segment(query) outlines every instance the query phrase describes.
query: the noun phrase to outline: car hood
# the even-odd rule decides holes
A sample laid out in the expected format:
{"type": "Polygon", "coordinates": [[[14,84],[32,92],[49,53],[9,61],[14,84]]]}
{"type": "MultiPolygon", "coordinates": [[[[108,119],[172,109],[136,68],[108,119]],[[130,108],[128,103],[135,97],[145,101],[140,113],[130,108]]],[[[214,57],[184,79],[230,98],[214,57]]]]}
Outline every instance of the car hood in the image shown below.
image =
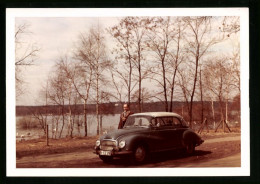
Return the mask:
{"type": "Polygon", "coordinates": [[[122,136],[128,135],[133,133],[137,134],[135,133],[140,133],[145,132],[150,128],[136,127],[130,127],[132,128],[128,128],[120,129],[109,132],[101,137],[101,141],[103,139],[112,139],[116,140],[118,138],[122,136]]]}

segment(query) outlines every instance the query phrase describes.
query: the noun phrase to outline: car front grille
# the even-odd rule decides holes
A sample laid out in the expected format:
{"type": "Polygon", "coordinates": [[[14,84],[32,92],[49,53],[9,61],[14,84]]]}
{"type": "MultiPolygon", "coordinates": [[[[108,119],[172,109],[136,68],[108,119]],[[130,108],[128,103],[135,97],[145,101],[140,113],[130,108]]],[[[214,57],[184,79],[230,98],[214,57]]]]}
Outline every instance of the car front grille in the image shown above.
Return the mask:
{"type": "Polygon", "coordinates": [[[101,142],[101,147],[99,147],[103,150],[112,150],[117,147],[117,142],[113,140],[104,140],[102,141],[101,142]]]}

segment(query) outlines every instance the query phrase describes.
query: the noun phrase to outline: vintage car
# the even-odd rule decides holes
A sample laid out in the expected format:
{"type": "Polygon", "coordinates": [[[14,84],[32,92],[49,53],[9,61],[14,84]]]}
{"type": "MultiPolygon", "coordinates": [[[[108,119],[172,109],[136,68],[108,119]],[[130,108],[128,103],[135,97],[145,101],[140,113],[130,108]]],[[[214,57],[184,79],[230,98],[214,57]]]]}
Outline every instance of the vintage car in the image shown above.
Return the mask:
{"type": "Polygon", "coordinates": [[[175,113],[165,112],[148,112],[146,113],[137,113],[129,116],[123,128],[108,133],[101,136],[99,140],[96,141],[95,149],[95,153],[105,162],[112,161],[113,157],[130,156],[134,162],[139,163],[143,163],[146,159],[149,154],[153,152],[164,151],[178,149],[185,149],[188,154],[192,154],[194,151],[196,146],[198,146],[204,142],[196,133],[187,126],[183,118],[179,115],[175,113]]]}

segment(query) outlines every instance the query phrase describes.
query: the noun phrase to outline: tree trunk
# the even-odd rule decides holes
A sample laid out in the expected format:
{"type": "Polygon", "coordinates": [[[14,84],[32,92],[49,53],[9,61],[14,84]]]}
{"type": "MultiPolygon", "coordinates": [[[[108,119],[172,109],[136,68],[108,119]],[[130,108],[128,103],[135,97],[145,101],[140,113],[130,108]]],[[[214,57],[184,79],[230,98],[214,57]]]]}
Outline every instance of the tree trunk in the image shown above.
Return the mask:
{"type": "Polygon", "coordinates": [[[221,120],[223,121],[222,125],[223,123],[223,132],[225,132],[225,128],[224,119],[223,104],[222,99],[223,98],[219,97],[220,108],[221,116],[221,120]]]}
{"type": "Polygon", "coordinates": [[[171,96],[170,103],[170,112],[173,112],[173,97],[175,82],[175,78],[177,71],[177,66],[174,72],[174,74],[172,80],[171,96]]]}
{"type": "Polygon", "coordinates": [[[165,70],[164,59],[162,59],[162,68],[163,72],[162,70],[163,74],[163,88],[164,92],[165,106],[165,111],[168,112],[168,107],[167,92],[166,79],[165,70]]]}
{"type": "Polygon", "coordinates": [[[223,132],[225,132],[225,123],[224,118],[223,105],[222,96],[223,82],[223,77],[221,74],[220,79],[220,87],[219,98],[220,108],[221,114],[221,118],[223,122],[223,132]]]}
{"type": "Polygon", "coordinates": [[[103,132],[102,123],[103,117],[101,113],[100,118],[100,132],[103,132]]]}
{"type": "Polygon", "coordinates": [[[189,113],[190,119],[190,128],[192,128],[193,114],[193,100],[195,92],[197,79],[197,73],[198,67],[199,57],[198,59],[199,53],[199,48],[197,48],[196,63],[195,70],[195,74],[194,79],[193,88],[191,96],[190,105],[190,109],[189,113]]]}
{"type": "Polygon", "coordinates": [[[213,99],[211,99],[212,113],[213,120],[214,124],[214,130],[216,127],[215,115],[214,108],[214,104],[213,99]]]}
{"type": "Polygon", "coordinates": [[[138,44],[138,64],[139,80],[139,85],[138,98],[138,102],[139,112],[142,112],[141,101],[141,93],[142,87],[141,83],[142,81],[141,66],[141,49],[140,51],[141,47],[139,42],[138,44]]]}
{"type": "Polygon", "coordinates": [[[138,96],[138,100],[139,112],[142,112],[141,102],[142,98],[141,100],[141,92],[142,94],[141,90],[142,88],[141,81],[141,77],[142,73],[141,75],[141,70],[140,61],[139,64],[139,87],[138,96]]]}
{"type": "Polygon", "coordinates": [[[88,132],[87,121],[87,107],[86,100],[84,100],[84,121],[85,135],[83,136],[87,137],[88,132]]]}
{"type": "Polygon", "coordinates": [[[128,83],[129,81],[128,88],[128,104],[130,107],[131,99],[131,84],[132,78],[131,80],[132,76],[132,64],[129,58],[129,79],[128,83]]]}
{"type": "Polygon", "coordinates": [[[96,114],[97,128],[97,134],[98,136],[100,132],[99,129],[99,88],[98,84],[99,86],[98,82],[99,84],[98,76],[97,74],[97,79],[96,83],[97,81],[96,95],[96,114]]]}
{"type": "Polygon", "coordinates": [[[228,120],[228,100],[226,100],[226,109],[225,107],[226,113],[225,111],[226,115],[225,113],[226,119],[225,117],[226,121],[227,124],[228,120]]]}
{"type": "Polygon", "coordinates": [[[178,68],[179,51],[180,49],[180,28],[179,31],[178,38],[177,47],[177,51],[175,61],[175,67],[174,74],[172,80],[171,96],[170,103],[170,112],[173,112],[173,96],[175,83],[175,79],[178,68]]]}
{"type": "Polygon", "coordinates": [[[59,138],[61,138],[64,126],[65,122],[64,108],[64,106],[63,104],[62,111],[62,125],[60,133],[59,138]]]}
{"type": "Polygon", "coordinates": [[[203,88],[202,81],[201,68],[200,71],[200,85],[201,99],[201,122],[205,121],[204,120],[204,109],[203,94],[203,88]]]}
{"type": "Polygon", "coordinates": [[[71,131],[72,133],[71,129],[72,131],[72,124],[71,115],[72,117],[71,113],[70,104],[69,107],[69,114],[68,127],[68,131],[67,135],[71,137],[72,137],[71,131]]]}

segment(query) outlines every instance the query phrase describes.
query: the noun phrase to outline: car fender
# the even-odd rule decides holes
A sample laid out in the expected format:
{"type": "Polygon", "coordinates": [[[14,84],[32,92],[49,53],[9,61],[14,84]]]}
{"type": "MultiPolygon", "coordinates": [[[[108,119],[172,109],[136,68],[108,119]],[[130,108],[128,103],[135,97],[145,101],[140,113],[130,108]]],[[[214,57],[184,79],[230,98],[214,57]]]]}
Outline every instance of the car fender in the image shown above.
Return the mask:
{"type": "Polygon", "coordinates": [[[147,140],[147,136],[146,135],[136,134],[138,135],[134,134],[136,135],[130,135],[119,137],[121,138],[117,141],[120,142],[121,140],[125,140],[126,141],[126,145],[124,149],[127,150],[134,150],[137,145],[142,144],[146,146],[148,146],[147,140]]]}
{"type": "Polygon", "coordinates": [[[183,134],[183,140],[182,142],[183,146],[188,145],[190,143],[192,143],[197,144],[201,139],[194,131],[190,130],[186,130],[183,134]]]}

